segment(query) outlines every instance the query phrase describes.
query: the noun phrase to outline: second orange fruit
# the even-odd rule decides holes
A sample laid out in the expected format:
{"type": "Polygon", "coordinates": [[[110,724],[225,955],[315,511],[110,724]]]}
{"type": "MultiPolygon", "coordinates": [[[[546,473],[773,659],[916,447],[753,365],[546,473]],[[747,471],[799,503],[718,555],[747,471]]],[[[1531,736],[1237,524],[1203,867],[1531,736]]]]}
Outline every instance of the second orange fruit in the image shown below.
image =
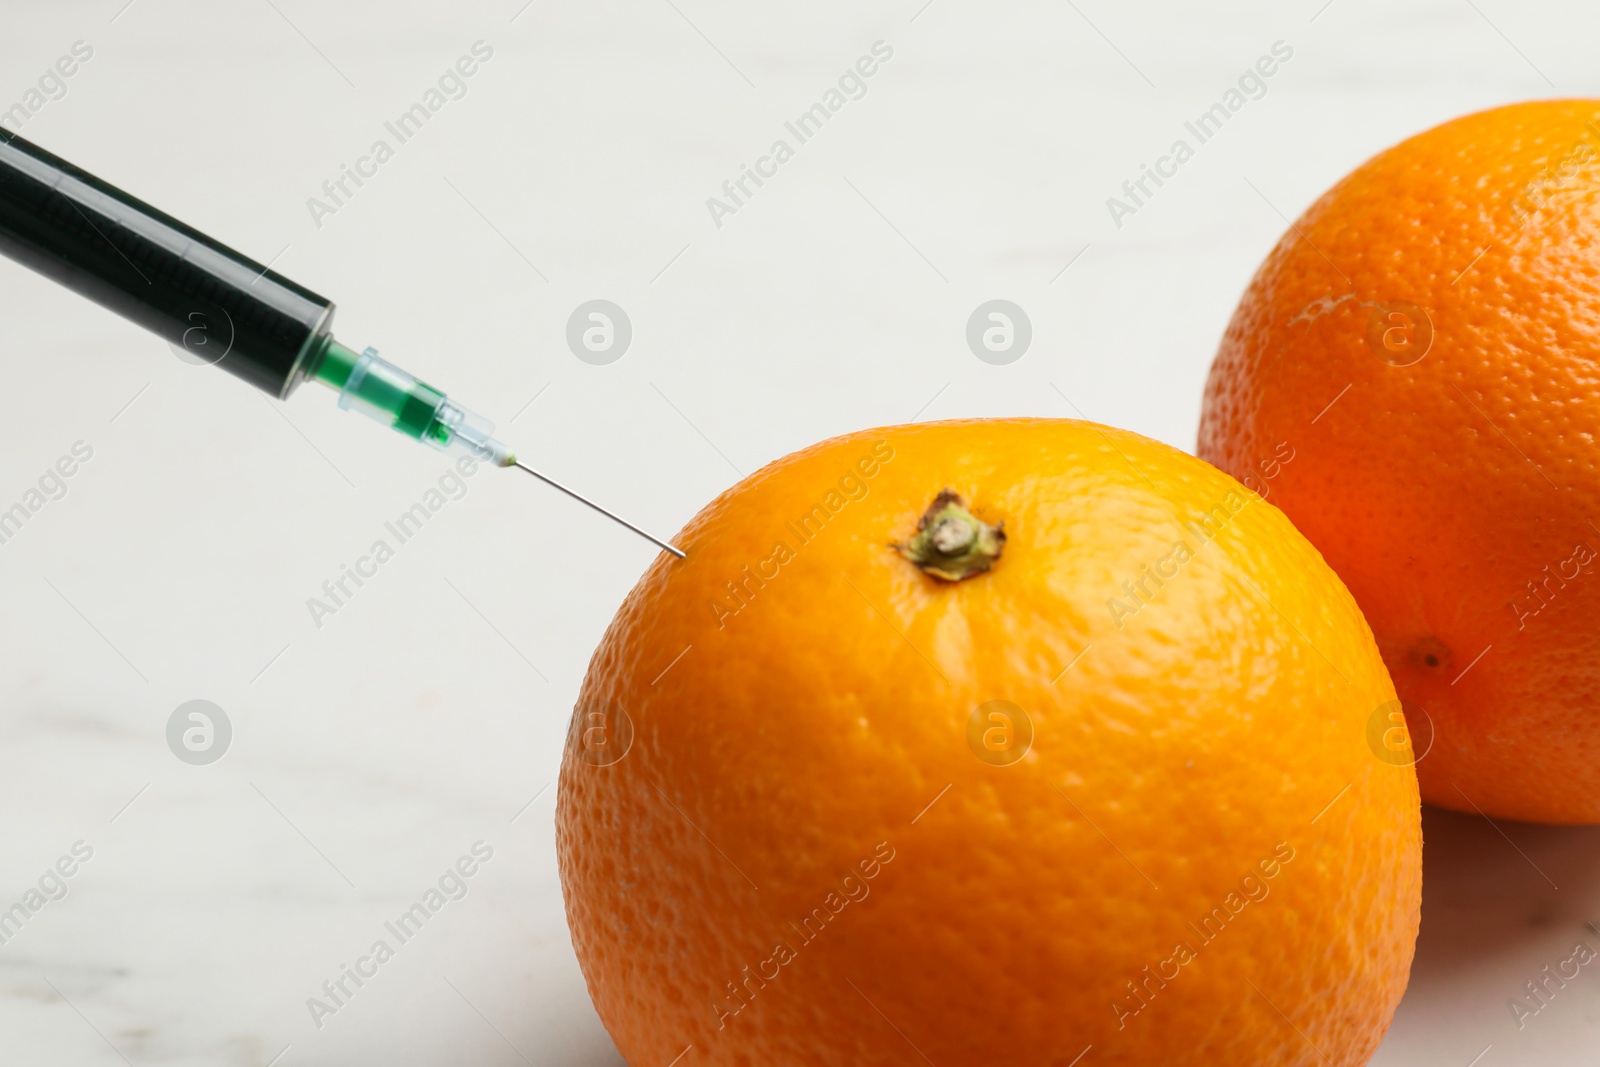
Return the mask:
{"type": "Polygon", "coordinates": [[[1281,240],[1254,278],[1227,331],[1208,382],[1199,440],[1200,455],[1267,492],[1326,557],[1360,602],[1407,708],[1424,799],[1453,809],[1548,822],[1600,822],[1600,476],[1600,100],[1560,100],[1503,107],[1451,121],[1377,155],[1319,198],[1281,240]],[[1281,448],[1296,457],[1269,477],[1261,461],[1281,448]]]}

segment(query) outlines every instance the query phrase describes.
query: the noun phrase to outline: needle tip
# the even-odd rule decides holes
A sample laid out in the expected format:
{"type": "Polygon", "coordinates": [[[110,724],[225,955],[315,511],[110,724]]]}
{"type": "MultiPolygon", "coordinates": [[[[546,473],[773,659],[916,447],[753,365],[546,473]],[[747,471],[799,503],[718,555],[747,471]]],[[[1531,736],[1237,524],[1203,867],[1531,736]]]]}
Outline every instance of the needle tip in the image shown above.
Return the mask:
{"type": "Polygon", "coordinates": [[[686,559],[686,552],[651,534],[556,480],[521,462],[508,452],[506,461],[501,466],[518,468],[627,528],[680,559],[686,559]]]}

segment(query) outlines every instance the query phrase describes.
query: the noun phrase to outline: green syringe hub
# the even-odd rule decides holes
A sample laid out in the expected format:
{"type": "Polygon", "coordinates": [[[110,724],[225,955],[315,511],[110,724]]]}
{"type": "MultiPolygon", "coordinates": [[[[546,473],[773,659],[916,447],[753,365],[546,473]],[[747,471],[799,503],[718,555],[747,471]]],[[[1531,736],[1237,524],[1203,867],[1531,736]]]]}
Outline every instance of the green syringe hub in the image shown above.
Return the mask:
{"type": "Polygon", "coordinates": [[[329,337],[309,375],[339,392],[339,407],[361,412],[403,434],[439,450],[461,452],[498,466],[510,466],[516,459],[507,447],[493,437],[493,424],[452,402],[445,394],[398,367],[378,357],[376,350],[369,347],[359,354],[329,337]]]}

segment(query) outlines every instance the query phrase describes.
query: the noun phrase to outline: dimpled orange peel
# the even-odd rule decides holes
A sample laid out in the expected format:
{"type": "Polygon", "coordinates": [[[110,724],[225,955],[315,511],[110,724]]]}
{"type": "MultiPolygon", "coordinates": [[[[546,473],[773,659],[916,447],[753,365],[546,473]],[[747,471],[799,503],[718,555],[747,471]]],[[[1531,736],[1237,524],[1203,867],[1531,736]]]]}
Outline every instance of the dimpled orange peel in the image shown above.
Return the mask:
{"type": "Polygon", "coordinates": [[[559,784],[556,843],[573,944],[601,1019],[633,1067],[1043,1064],[1360,1065],[1374,1053],[1404,989],[1419,919],[1420,806],[1412,767],[1369,739],[1396,697],[1368,628],[1341,582],[1278,510],[1205,462],[1133,434],[1078,421],[1011,419],[891,427],[834,438],[769,465],[708,505],[680,535],[686,561],[658,561],[624,602],[595,655],[575,709],[559,784]]]}
{"type": "Polygon", "coordinates": [[[1531,821],[1600,822],[1600,470],[1600,100],[1549,100],[1503,107],[1455,119],[1382,152],[1322,195],[1280,241],[1250,283],[1223,340],[1206,389],[1198,454],[1237,476],[1261,478],[1258,462],[1281,446],[1296,454],[1267,492],[1342,576],[1366,614],[1408,712],[1423,798],[1448,808],[1531,821]]]}

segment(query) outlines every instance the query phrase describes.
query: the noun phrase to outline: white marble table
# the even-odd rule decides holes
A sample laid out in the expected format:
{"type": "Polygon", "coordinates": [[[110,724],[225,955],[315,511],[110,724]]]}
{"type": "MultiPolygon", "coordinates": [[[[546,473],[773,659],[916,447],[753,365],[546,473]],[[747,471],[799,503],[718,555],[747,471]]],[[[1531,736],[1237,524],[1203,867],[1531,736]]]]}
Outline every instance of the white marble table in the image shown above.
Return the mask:
{"type": "MultiPolygon", "coordinates": [[[[1536,95],[1595,93],[1593,6],[1484,0],[1187,5],[826,3],[775,9],[710,0],[423,4],[105,0],[39,5],[7,0],[0,39],[0,106],[31,110],[22,133],[339,300],[339,334],[439,383],[499,422],[522,451],[653,528],[670,532],[743,472],[833,432],[924,416],[1076,413],[1191,447],[1204,371],[1235,299],[1289,216],[1376,149],[1456,113],[1536,95]],[[1250,104],[1118,227],[1105,202],[1278,40],[1294,52],[1250,104]],[[879,39],[894,52],[853,99],[718,226],[706,204],[879,39]],[[493,51],[468,84],[330,214],[306,205],[479,40],[493,51]],[[1033,321],[1033,347],[1009,367],[982,364],[964,344],[966,315],[991,297],[1016,301],[1033,321]],[[607,367],[581,363],[563,343],[568,314],[594,297],[624,306],[635,328],[630,351],[607,367]],[[93,56],[28,96],[79,40],[93,56]]],[[[0,503],[8,507],[79,440],[94,454],[0,553],[0,906],[9,906],[80,840],[93,855],[0,951],[0,1059],[7,1063],[210,1065],[620,1063],[587,999],[563,922],[553,847],[552,790],[568,709],[602,627],[650,557],[650,548],[525,480],[481,472],[333,615],[315,624],[305,604],[437,481],[445,462],[346,416],[311,389],[276,406],[7,262],[0,262],[0,362],[9,380],[0,503]],[[317,1028],[305,1003],[479,840],[493,850],[454,899],[317,1028]],[[163,741],[168,715],[192,698],[225,708],[235,732],[227,757],[205,768],[179,762],[163,741]]],[[[1600,984],[1588,969],[1520,1031],[1504,1003],[1600,918],[1597,832],[1513,826],[1429,813],[1425,921],[1414,980],[1378,1064],[1484,1065],[1590,1062],[1600,1038],[1600,984]]]]}

